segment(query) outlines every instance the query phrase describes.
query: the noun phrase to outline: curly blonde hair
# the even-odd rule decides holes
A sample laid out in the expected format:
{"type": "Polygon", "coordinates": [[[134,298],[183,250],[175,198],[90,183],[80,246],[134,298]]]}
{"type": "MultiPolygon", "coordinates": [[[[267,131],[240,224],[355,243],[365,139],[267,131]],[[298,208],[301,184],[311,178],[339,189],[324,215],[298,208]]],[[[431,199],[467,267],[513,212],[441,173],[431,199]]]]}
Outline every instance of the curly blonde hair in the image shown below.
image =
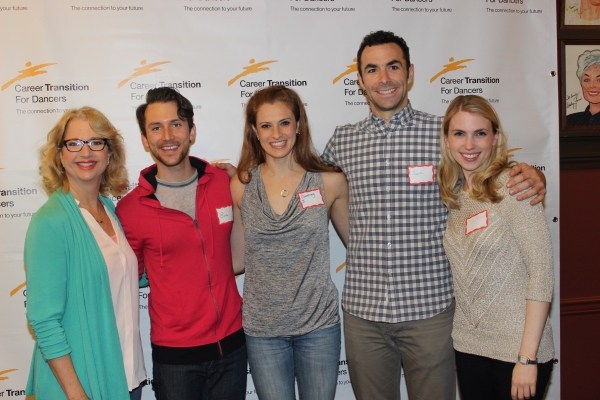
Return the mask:
{"type": "Polygon", "coordinates": [[[460,165],[454,159],[449,150],[444,144],[449,131],[451,119],[461,111],[482,116],[491,122],[493,132],[498,134],[498,139],[496,145],[492,149],[491,155],[482,166],[481,170],[473,174],[469,187],[469,197],[481,201],[488,201],[495,203],[501,201],[503,197],[497,193],[500,186],[497,181],[497,177],[506,169],[515,164],[508,161],[507,144],[507,138],[502,129],[499,118],[491,104],[481,96],[473,95],[457,96],[449,105],[444,118],[440,135],[441,160],[438,169],[437,178],[443,204],[449,209],[459,209],[457,185],[465,179],[460,165]]]}
{"type": "Polygon", "coordinates": [[[72,120],[83,120],[88,122],[92,130],[101,137],[107,139],[108,152],[111,157],[108,165],[102,176],[99,192],[103,195],[111,194],[117,196],[125,194],[128,184],[128,177],[125,165],[125,148],[123,138],[105,115],[96,109],[87,106],[81,108],[67,110],[47,135],[47,142],[40,149],[40,163],[39,167],[43,188],[49,196],[57,190],[61,190],[66,193],[70,190],[68,179],[60,159],[60,152],[63,146],[63,139],[68,123],[72,120]]]}

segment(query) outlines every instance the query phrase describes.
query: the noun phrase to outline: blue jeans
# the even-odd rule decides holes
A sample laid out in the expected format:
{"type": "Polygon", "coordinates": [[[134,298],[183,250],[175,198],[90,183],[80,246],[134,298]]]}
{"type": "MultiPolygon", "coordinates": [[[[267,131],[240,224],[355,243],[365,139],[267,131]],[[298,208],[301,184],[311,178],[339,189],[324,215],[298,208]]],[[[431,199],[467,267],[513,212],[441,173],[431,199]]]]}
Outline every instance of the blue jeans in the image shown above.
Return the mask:
{"type": "Polygon", "coordinates": [[[225,357],[218,360],[202,362],[195,364],[186,364],[174,365],[153,362],[153,384],[157,400],[211,400],[215,399],[224,400],[244,400],[246,395],[247,369],[247,357],[246,344],[225,357]]]}
{"type": "Polygon", "coordinates": [[[274,338],[263,338],[246,335],[246,343],[248,350],[248,358],[254,383],[258,397],[262,400],[282,400],[295,399],[295,377],[297,380],[300,399],[315,400],[330,400],[334,399],[337,383],[341,342],[341,333],[340,324],[334,326],[311,332],[302,336],[274,338]]]}

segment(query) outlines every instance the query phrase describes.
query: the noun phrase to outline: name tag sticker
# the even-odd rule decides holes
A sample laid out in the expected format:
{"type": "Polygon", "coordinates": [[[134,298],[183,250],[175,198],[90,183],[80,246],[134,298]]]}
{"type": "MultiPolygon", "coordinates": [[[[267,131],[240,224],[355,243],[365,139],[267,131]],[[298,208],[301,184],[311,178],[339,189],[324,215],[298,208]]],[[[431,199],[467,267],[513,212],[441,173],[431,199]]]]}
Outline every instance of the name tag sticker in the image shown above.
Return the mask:
{"type": "Polygon", "coordinates": [[[222,224],[230,222],[234,221],[233,220],[233,210],[231,205],[227,207],[216,209],[219,220],[219,223],[222,224]]]}
{"type": "Polygon", "coordinates": [[[306,209],[314,207],[322,206],[325,204],[323,196],[320,189],[316,187],[316,189],[298,193],[298,197],[301,205],[303,209],[306,209]]]}
{"type": "Polygon", "coordinates": [[[425,164],[427,165],[422,165],[408,166],[408,177],[409,183],[414,185],[419,184],[430,184],[434,182],[434,164],[425,164]]]}
{"type": "Polygon", "coordinates": [[[465,234],[466,236],[473,232],[488,227],[488,212],[489,211],[485,210],[481,212],[470,217],[466,219],[465,234]]]}

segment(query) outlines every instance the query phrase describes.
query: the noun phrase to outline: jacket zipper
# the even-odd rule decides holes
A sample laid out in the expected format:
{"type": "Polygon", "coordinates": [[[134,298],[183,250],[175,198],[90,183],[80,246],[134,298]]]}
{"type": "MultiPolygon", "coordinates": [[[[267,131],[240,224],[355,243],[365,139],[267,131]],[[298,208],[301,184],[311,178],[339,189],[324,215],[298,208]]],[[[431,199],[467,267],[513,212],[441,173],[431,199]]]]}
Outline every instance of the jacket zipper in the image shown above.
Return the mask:
{"type": "MultiPolygon", "coordinates": [[[[205,262],[205,266],[208,277],[209,288],[214,307],[215,308],[216,318],[214,329],[215,338],[218,338],[217,331],[217,327],[219,319],[219,311],[215,296],[213,291],[210,271],[207,258],[206,257],[205,245],[202,234],[200,230],[198,225],[197,220],[194,220],[194,224],[200,238],[201,242],[203,257],[205,262]]],[[[220,356],[223,357],[223,353],[220,341],[218,339],[217,342],[220,356]]]]}

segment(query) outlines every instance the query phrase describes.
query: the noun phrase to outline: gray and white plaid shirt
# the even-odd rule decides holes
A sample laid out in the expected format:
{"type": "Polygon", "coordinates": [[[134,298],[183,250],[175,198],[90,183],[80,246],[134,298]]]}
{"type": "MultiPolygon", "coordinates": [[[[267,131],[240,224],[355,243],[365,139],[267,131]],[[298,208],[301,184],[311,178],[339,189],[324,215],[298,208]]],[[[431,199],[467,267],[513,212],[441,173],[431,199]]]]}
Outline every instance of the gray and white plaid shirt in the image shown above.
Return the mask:
{"type": "Polygon", "coordinates": [[[451,270],[443,248],[442,240],[447,220],[447,211],[440,198],[437,181],[427,184],[410,184],[408,177],[408,166],[433,165],[435,177],[440,159],[439,138],[442,118],[413,110],[410,104],[398,112],[387,127],[384,120],[372,114],[364,120],[355,124],[337,127],[322,156],[325,162],[339,166],[348,177],[350,193],[350,235],[347,253],[347,268],[342,300],[343,311],[370,321],[394,323],[429,318],[441,312],[448,307],[453,297],[451,270]]]}

